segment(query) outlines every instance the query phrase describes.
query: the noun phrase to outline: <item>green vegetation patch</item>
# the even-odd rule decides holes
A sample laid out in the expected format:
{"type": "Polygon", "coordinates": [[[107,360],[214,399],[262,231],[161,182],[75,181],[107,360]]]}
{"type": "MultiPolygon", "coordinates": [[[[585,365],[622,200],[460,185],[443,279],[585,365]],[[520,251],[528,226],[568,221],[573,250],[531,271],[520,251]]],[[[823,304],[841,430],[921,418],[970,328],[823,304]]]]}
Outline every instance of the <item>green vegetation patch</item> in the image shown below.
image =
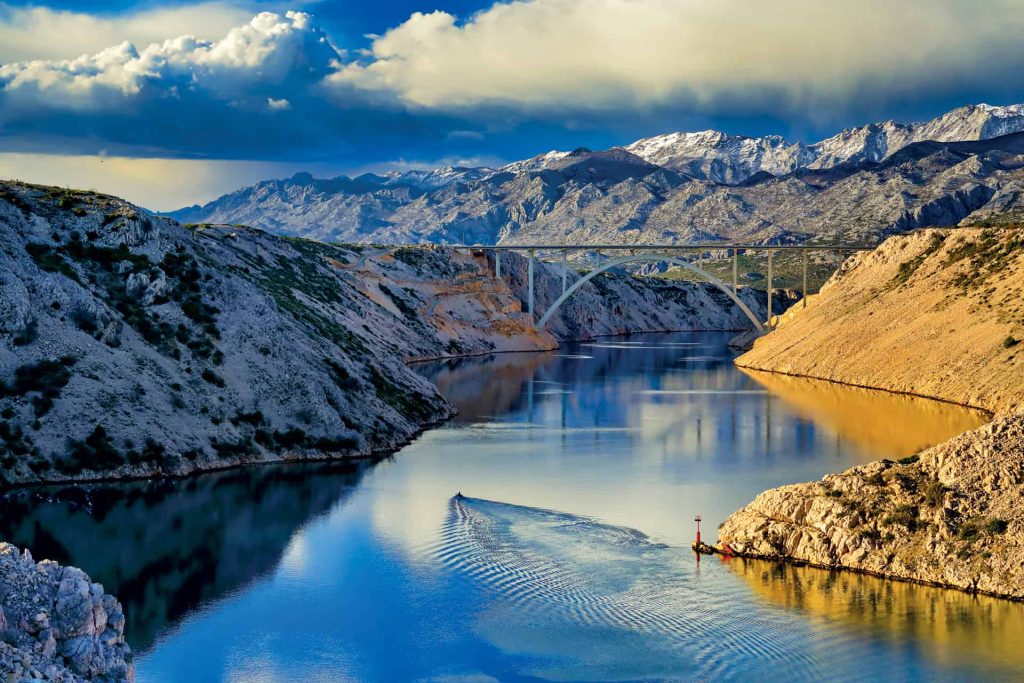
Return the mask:
{"type": "Polygon", "coordinates": [[[377,284],[381,292],[385,294],[394,304],[403,315],[408,319],[415,322],[421,322],[418,313],[415,307],[411,306],[402,296],[381,282],[377,284]]]}
{"type": "Polygon", "coordinates": [[[374,365],[370,365],[371,381],[379,398],[404,416],[417,422],[427,422],[432,416],[432,411],[428,403],[420,394],[407,391],[393,383],[378,370],[374,365]]]}
{"type": "Polygon", "coordinates": [[[933,233],[930,238],[928,243],[923,251],[911,259],[900,264],[896,275],[890,283],[890,287],[898,286],[907,282],[927,259],[941,248],[945,241],[947,235],[940,233],[933,233]]]}
{"type": "Polygon", "coordinates": [[[913,532],[919,528],[919,511],[917,507],[912,505],[899,505],[891,513],[884,518],[883,523],[887,525],[900,525],[906,527],[908,531],[913,532]]]}
{"type": "Polygon", "coordinates": [[[1011,262],[1019,256],[1024,245],[1024,237],[1017,231],[992,230],[982,235],[977,239],[963,242],[950,250],[943,267],[949,267],[966,261],[961,271],[953,278],[952,283],[966,292],[978,288],[993,276],[1005,271],[1011,262]]]}

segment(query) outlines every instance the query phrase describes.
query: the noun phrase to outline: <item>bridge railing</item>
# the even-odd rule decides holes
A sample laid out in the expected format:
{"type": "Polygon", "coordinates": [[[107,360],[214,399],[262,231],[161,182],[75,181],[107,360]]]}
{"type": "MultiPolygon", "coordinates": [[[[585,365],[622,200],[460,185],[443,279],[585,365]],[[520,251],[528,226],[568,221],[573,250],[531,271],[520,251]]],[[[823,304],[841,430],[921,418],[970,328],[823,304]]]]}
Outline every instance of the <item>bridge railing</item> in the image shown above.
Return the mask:
{"type": "Polygon", "coordinates": [[[568,290],[568,257],[570,252],[589,251],[597,252],[618,251],[630,253],[634,256],[643,256],[643,260],[650,261],[652,255],[663,255],[668,260],[678,259],[679,253],[698,252],[698,269],[717,284],[718,280],[704,270],[704,256],[707,252],[724,251],[731,255],[732,265],[732,297],[738,297],[738,268],[740,252],[767,252],[767,326],[772,324],[773,257],[775,252],[798,252],[802,254],[802,286],[801,295],[805,307],[808,293],[808,257],[811,252],[830,252],[839,254],[874,250],[874,245],[853,244],[773,245],[713,242],[709,243],[665,244],[513,244],[491,245],[449,245],[453,248],[494,253],[495,277],[501,278],[501,252],[528,252],[528,312],[536,321],[535,302],[535,263],[538,253],[560,253],[562,294],[568,290]]]}

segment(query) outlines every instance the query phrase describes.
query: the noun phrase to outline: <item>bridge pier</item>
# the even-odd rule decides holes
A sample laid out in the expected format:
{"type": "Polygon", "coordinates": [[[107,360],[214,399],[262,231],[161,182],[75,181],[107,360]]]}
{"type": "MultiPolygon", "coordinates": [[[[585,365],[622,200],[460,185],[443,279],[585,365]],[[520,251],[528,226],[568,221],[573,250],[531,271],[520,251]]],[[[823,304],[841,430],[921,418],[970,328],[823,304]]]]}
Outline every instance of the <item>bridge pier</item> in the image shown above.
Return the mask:
{"type": "Polygon", "coordinates": [[[732,250],[732,287],[734,296],[738,295],[738,249],[734,248],[732,250]]]}
{"type": "Polygon", "coordinates": [[[534,275],[535,251],[531,248],[528,252],[528,312],[532,318],[534,315],[534,275]]]}
{"type": "Polygon", "coordinates": [[[808,287],[807,283],[808,277],[808,254],[805,250],[803,254],[802,275],[802,305],[805,309],[807,305],[807,291],[808,287]]]}
{"type": "Polygon", "coordinates": [[[528,294],[526,304],[527,311],[536,321],[536,270],[537,252],[562,252],[562,293],[536,323],[540,329],[562,303],[589,280],[615,266],[641,261],[663,261],[684,268],[710,281],[724,292],[731,295],[735,303],[750,319],[758,330],[763,330],[765,326],[738,297],[738,259],[740,251],[767,252],[768,327],[772,325],[774,314],[771,292],[774,286],[774,252],[792,250],[802,252],[802,289],[803,307],[807,306],[809,267],[809,251],[820,251],[838,254],[841,261],[845,254],[860,251],[869,251],[875,247],[867,245],[756,245],[720,244],[612,245],[562,244],[483,246],[454,245],[452,249],[463,249],[472,252],[480,250],[494,252],[494,277],[499,280],[502,274],[501,251],[528,251],[528,294]],[[568,251],[593,251],[596,260],[594,268],[570,286],[568,279],[568,251]],[[727,259],[731,250],[732,264],[732,286],[708,273],[704,264],[706,254],[713,259],[715,252],[724,252],[727,259]],[[605,256],[604,251],[620,251],[628,255],[615,258],[605,256]],[[692,256],[694,250],[698,251],[696,263],[692,256]]]}
{"type": "Polygon", "coordinates": [[[567,258],[568,250],[563,248],[562,253],[562,293],[564,294],[567,288],[567,270],[568,272],[567,258]]]}

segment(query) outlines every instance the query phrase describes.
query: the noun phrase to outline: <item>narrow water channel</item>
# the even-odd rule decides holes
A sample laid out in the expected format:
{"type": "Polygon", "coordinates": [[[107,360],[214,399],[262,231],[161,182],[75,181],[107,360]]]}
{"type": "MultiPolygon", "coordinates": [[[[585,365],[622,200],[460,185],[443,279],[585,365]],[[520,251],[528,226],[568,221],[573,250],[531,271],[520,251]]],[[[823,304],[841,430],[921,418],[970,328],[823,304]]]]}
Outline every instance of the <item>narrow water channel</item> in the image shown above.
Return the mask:
{"type": "Polygon", "coordinates": [[[878,458],[903,456],[984,422],[985,416],[953,405],[737,370],[721,333],[640,336],[567,346],[557,353],[502,355],[420,367],[461,410],[460,416],[380,463],[271,466],[209,474],[184,480],[37,489],[8,493],[0,502],[0,537],[57,560],[81,566],[125,603],[139,683],[180,681],[629,680],[998,680],[1024,676],[1024,605],[857,575],[753,561],[696,558],[689,549],[698,513],[708,537],[728,514],[765,488],[805,480],[878,458]]]}

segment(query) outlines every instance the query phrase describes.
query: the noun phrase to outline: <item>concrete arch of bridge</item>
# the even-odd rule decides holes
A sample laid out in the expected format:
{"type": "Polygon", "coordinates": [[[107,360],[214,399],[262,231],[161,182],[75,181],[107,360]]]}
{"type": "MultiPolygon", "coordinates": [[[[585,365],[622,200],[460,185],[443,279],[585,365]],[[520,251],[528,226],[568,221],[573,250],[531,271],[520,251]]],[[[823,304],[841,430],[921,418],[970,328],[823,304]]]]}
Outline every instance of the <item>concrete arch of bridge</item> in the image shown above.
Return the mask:
{"type": "Polygon", "coordinates": [[[765,332],[765,326],[753,313],[746,304],[733,293],[732,288],[705,271],[696,267],[689,262],[681,259],[665,255],[651,254],[641,254],[617,258],[602,264],[577,281],[563,293],[548,309],[537,323],[536,327],[541,330],[555,312],[580,288],[595,277],[615,267],[634,262],[664,262],[684,268],[696,274],[725,292],[730,298],[751,321],[758,332],[765,332]]]}

